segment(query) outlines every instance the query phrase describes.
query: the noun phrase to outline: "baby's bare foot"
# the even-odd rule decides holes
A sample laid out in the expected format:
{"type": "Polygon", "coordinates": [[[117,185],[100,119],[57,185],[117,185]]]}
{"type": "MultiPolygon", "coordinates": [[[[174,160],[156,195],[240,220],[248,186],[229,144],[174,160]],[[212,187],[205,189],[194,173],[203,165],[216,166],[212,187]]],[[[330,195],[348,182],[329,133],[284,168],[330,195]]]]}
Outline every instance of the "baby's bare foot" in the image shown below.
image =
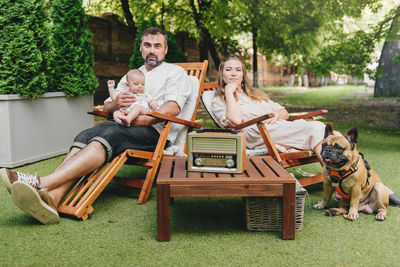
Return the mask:
{"type": "Polygon", "coordinates": [[[122,125],[123,125],[123,122],[118,118],[114,118],[114,121],[119,124],[122,125]]]}
{"type": "Polygon", "coordinates": [[[130,125],[130,121],[125,117],[121,118],[122,123],[127,127],[131,126],[130,125]]]}

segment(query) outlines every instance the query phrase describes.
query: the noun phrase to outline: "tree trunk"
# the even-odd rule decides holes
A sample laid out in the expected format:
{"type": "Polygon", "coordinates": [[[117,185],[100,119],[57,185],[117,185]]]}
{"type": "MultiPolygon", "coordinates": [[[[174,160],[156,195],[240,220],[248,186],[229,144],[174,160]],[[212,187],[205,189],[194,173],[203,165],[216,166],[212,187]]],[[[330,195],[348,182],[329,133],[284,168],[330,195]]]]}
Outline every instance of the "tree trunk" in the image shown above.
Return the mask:
{"type": "Polygon", "coordinates": [[[316,87],[320,86],[321,77],[320,76],[316,76],[315,79],[315,85],[316,87]]]}
{"type": "Polygon", "coordinates": [[[161,28],[164,32],[165,29],[164,28],[164,18],[165,8],[164,1],[162,1],[161,16],[161,28]]]}
{"type": "Polygon", "coordinates": [[[259,88],[258,79],[258,65],[257,50],[257,46],[256,42],[258,37],[258,29],[255,27],[253,27],[252,30],[253,52],[253,87],[259,88]]]}
{"type": "Polygon", "coordinates": [[[324,86],[325,80],[325,76],[321,76],[320,79],[319,86],[324,86]]]}
{"type": "Polygon", "coordinates": [[[137,33],[137,28],[133,19],[133,16],[130,10],[129,4],[129,0],[121,0],[121,4],[123,9],[124,16],[128,25],[128,27],[129,31],[133,38],[133,40],[135,40],[137,33]]]}
{"type": "MultiPolygon", "coordinates": [[[[400,60],[395,61],[396,57],[399,57],[400,53],[400,39],[389,42],[385,41],[380,58],[379,63],[377,74],[377,78],[375,84],[374,93],[374,97],[389,96],[393,97],[400,96],[400,60]]],[[[393,29],[394,25],[394,21],[393,20],[390,29],[393,29]]]]}
{"type": "Polygon", "coordinates": [[[294,74],[290,74],[289,77],[288,86],[292,86],[290,87],[294,86],[295,80],[295,75],[294,74]]]}
{"type": "Polygon", "coordinates": [[[330,80],[331,79],[327,76],[325,77],[324,78],[324,84],[322,85],[327,86],[329,84],[330,80]]]}
{"type": "Polygon", "coordinates": [[[309,81],[307,73],[307,69],[305,65],[304,68],[303,66],[304,70],[302,77],[303,81],[303,86],[308,88],[309,86],[309,81]]]}
{"type": "Polygon", "coordinates": [[[209,32],[206,28],[204,28],[202,30],[203,34],[202,34],[204,39],[205,37],[207,45],[209,49],[210,53],[215,65],[215,68],[218,70],[220,63],[220,59],[216,48],[210,33],[209,32]]]}
{"type": "Polygon", "coordinates": [[[200,40],[199,45],[199,51],[200,57],[200,61],[208,60],[208,48],[207,44],[203,41],[205,40],[200,40]]]}
{"type": "Polygon", "coordinates": [[[309,86],[309,79],[307,74],[304,74],[303,77],[303,86],[308,88],[309,86]]]}
{"type": "Polygon", "coordinates": [[[299,74],[298,77],[298,87],[302,87],[302,75],[299,74]]]}
{"type": "Polygon", "coordinates": [[[217,71],[220,64],[220,59],[216,48],[210,33],[203,23],[202,24],[203,19],[201,15],[201,10],[202,6],[203,5],[199,4],[199,11],[198,13],[194,2],[194,0],[190,0],[190,4],[192,9],[192,14],[195,21],[197,27],[200,31],[201,36],[203,41],[208,47],[208,49],[216,67],[217,71]]]}

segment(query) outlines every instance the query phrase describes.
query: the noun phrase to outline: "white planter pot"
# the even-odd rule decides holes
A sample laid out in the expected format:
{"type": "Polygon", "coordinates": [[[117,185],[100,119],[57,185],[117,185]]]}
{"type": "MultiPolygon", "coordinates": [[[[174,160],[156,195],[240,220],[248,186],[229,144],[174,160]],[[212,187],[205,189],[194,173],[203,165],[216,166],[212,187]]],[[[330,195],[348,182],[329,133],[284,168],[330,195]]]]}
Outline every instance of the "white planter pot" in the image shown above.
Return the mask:
{"type": "Polygon", "coordinates": [[[73,98],[67,98],[65,94],[60,92],[53,92],[42,95],[37,99],[31,101],[17,95],[0,95],[0,167],[12,168],[18,166],[63,154],[68,152],[74,137],[81,131],[94,125],[94,121],[93,117],[85,112],[93,108],[93,96],[84,96],[73,98]]]}

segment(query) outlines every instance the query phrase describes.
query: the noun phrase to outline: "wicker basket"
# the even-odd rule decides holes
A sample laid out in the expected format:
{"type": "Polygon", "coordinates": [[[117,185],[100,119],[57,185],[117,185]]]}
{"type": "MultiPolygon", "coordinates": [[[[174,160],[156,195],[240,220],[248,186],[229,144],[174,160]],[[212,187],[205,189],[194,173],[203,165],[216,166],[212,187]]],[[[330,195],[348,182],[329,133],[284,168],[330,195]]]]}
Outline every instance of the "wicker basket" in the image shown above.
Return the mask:
{"type": "MultiPolygon", "coordinates": [[[[283,204],[282,197],[245,197],[246,219],[247,229],[254,231],[282,231],[282,208],[283,204]]],[[[302,230],[304,213],[304,208],[305,198],[307,194],[307,190],[302,187],[298,181],[296,181],[296,207],[295,230],[299,231],[302,230]]]]}

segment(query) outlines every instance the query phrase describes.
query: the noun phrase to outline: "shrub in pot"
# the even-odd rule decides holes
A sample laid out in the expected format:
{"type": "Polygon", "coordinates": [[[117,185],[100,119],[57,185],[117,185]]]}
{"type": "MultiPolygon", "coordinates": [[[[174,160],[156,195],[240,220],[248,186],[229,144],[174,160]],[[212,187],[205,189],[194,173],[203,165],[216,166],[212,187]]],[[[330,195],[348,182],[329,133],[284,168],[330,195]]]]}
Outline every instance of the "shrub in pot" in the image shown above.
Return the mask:
{"type": "Polygon", "coordinates": [[[98,82],[97,78],[94,74],[93,68],[94,64],[94,55],[92,43],[92,35],[87,24],[85,15],[81,0],[72,1],[70,0],[53,0],[50,11],[50,15],[52,23],[52,46],[54,50],[52,64],[53,73],[52,86],[65,93],[69,96],[76,96],[92,94],[98,87],[98,82]]]}
{"type": "Polygon", "coordinates": [[[47,91],[48,83],[48,76],[50,52],[49,41],[49,30],[44,11],[44,1],[33,0],[31,1],[2,1],[0,3],[0,94],[16,94],[32,99],[36,98],[43,93],[47,91]]]}
{"type": "MultiPolygon", "coordinates": [[[[58,21],[53,21],[52,28],[47,22],[45,0],[1,1],[0,0],[0,167],[13,167],[62,154],[67,152],[74,136],[80,131],[93,125],[93,118],[85,114],[93,105],[91,93],[97,88],[97,81],[93,73],[93,50],[90,46],[91,34],[81,35],[73,33],[82,32],[85,25],[76,23],[69,27],[70,33],[66,38],[77,38],[81,42],[73,42],[68,44],[71,49],[74,45],[89,44],[86,48],[67,51],[54,46],[52,40],[56,40],[57,33],[51,34],[58,21]],[[56,52],[72,54],[74,60],[62,61],[56,56],[56,52]],[[63,76],[56,75],[63,71],[63,76]],[[67,96],[82,96],[72,98],[67,96]],[[57,67],[61,64],[63,68],[57,67]]],[[[75,12],[74,21],[84,21],[83,13],[75,12]]],[[[67,4],[73,3],[82,9],[82,1],[63,1],[67,4]]],[[[66,11],[59,16],[71,16],[66,11]]],[[[62,1],[51,1],[56,4],[62,1]]],[[[64,10],[72,7],[68,5],[64,10]]]]}

